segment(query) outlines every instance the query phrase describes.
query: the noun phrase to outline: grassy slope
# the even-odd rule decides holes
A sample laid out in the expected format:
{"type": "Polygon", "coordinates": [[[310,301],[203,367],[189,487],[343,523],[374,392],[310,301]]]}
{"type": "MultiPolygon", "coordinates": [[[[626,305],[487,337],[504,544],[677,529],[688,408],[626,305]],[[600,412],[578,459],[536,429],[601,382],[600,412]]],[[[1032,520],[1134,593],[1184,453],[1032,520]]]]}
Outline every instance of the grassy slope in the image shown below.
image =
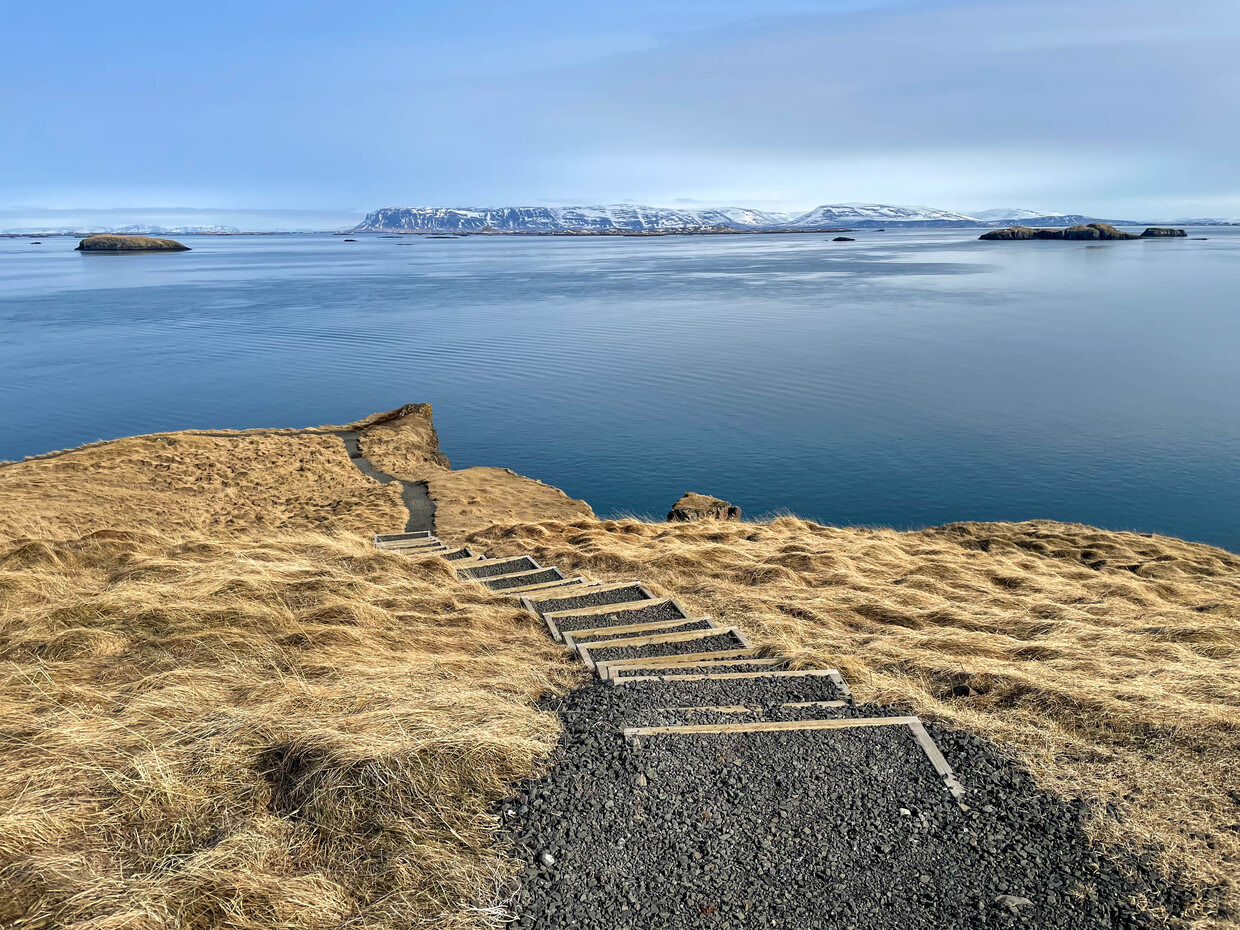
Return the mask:
{"type": "MultiPolygon", "coordinates": [[[[614,521],[495,527],[470,538],[497,553],[529,551],[542,561],[612,579],[642,578],[683,599],[691,610],[739,625],[755,640],[810,663],[842,668],[860,698],[895,702],[988,736],[1014,749],[1043,781],[1059,792],[1093,799],[1095,836],[1161,857],[1168,868],[1205,882],[1225,881],[1240,869],[1240,556],[1171,538],[1108,531],[1062,523],[962,524],[914,532],[827,527],[783,517],[768,525],[707,523],[677,525],[614,521]],[[952,696],[966,685],[974,694],[952,696]]],[[[1234,920],[1200,926],[1238,926],[1234,920]]]]}
{"type": "MultiPolygon", "coordinates": [[[[528,775],[555,740],[559,725],[531,705],[535,695],[566,686],[577,674],[528,616],[456,579],[444,563],[375,551],[368,534],[404,524],[397,488],[376,486],[351,465],[337,436],[306,433],[178,434],[122,440],[0,468],[0,926],[321,928],[351,922],[380,927],[473,927],[507,869],[489,842],[491,809],[512,779],[528,775]]],[[[405,439],[411,449],[427,439],[412,428],[405,439]]]]}
{"type": "MultiPolygon", "coordinates": [[[[0,468],[0,924],[165,927],[475,926],[505,867],[488,844],[488,810],[509,779],[529,773],[554,738],[556,725],[531,707],[530,697],[577,674],[527,617],[455,580],[441,564],[373,551],[367,535],[403,523],[397,491],[362,478],[333,434],[278,432],[142,436],[0,468]]],[[[660,525],[584,519],[576,501],[505,472],[448,471],[437,457],[427,410],[369,426],[362,445],[385,471],[438,484],[452,542],[466,529],[541,517],[569,521],[482,529],[475,539],[496,553],[524,551],[607,578],[643,576],[698,610],[741,624],[756,640],[845,670],[862,696],[900,700],[1011,745],[1050,785],[1100,801],[1095,829],[1105,839],[1154,848],[1169,863],[1207,880],[1237,871],[1240,789],[1234,769],[1240,720],[1240,558],[1201,545],[1061,524],[965,525],[913,533],[827,528],[788,518],[766,525],[660,525]],[[968,683],[978,693],[953,699],[950,688],[968,683]]]]}

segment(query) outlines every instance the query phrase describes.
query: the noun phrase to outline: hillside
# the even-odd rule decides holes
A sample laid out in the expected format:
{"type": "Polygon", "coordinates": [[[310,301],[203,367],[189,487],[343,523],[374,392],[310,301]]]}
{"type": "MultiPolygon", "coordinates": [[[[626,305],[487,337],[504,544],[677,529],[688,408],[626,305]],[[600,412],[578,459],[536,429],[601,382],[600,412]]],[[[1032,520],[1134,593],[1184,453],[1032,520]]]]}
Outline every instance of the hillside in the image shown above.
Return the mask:
{"type": "Polygon", "coordinates": [[[572,688],[582,677],[533,617],[456,575],[442,561],[373,550],[369,534],[402,526],[399,489],[370,481],[349,461],[340,432],[355,431],[370,462],[389,474],[429,485],[441,538],[477,542],[496,555],[526,551],[607,580],[636,578],[807,663],[831,663],[844,671],[861,699],[895,702],[1008,747],[1051,790],[1090,801],[1090,833],[1122,857],[1135,855],[1200,888],[1195,929],[1240,926],[1208,886],[1234,875],[1240,862],[1240,665],[1240,556],[1178,540],[1055,523],[954,525],[915,532],[825,527],[786,516],[769,524],[658,524],[594,519],[586,504],[500,468],[452,470],[439,449],[428,406],[412,405],[345,426],[303,430],[181,432],[117,440],[0,467],[0,926],[135,925],[158,927],[481,927],[493,921],[514,867],[494,843],[496,806],[513,783],[543,769],[560,725],[533,700],[572,688]]]}

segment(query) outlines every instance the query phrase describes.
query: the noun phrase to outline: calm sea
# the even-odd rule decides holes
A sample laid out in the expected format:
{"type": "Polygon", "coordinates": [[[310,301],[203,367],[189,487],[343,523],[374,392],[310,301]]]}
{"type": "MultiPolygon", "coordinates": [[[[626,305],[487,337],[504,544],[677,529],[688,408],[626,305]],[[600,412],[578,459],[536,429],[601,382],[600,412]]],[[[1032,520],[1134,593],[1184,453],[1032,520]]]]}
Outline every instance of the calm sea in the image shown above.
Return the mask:
{"type": "Polygon", "coordinates": [[[983,243],[972,230],[858,232],[852,244],[813,234],[655,238],[365,238],[353,244],[334,236],[186,237],[191,253],[117,256],[77,254],[70,239],[0,239],[0,460],[106,438],[180,428],[297,426],[341,422],[413,401],[433,403],[444,449],[456,466],[502,465],[561,487],[604,513],[662,514],[685,489],[723,496],[754,516],[784,509],[827,523],[914,527],[951,521],[1047,518],[1171,534],[1240,550],[1240,228],[1202,228],[1209,241],[983,243]]]}

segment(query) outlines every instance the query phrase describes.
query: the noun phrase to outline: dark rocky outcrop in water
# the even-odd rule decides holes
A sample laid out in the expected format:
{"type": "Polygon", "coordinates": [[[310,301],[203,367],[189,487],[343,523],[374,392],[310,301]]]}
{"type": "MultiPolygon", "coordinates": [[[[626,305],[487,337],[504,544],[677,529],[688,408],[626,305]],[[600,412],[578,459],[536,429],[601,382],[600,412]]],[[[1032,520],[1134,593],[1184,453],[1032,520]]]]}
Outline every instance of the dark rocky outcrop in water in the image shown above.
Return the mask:
{"type": "Polygon", "coordinates": [[[1028,240],[1032,239],[1051,240],[1122,240],[1142,238],[1135,234],[1122,231],[1109,224],[1096,222],[1059,229],[1034,228],[1018,226],[1002,228],[984,234],[978,238],[984,240],[1028,240]]]}
{"type": "Polygon", "coordinates": [[[673,506],[666,519],[669,522],[691,522],[701,520],[714,520],[735,521],[740,519],[742,509],[726,501],[706,495],[687,491],[673,506]]]}
{"type": "Polygon", "coordinates": [[[104,252],[108,253],[127,252],[182,251],[189,251],[190,248],[174,240],[132,235],[105,234],[89,236],[81,240],[76,250],[87,252],[104,252]]]}
{"type": "Polygon", "coordinates": [[[1186,230],[1169,227],[1149,227],[1141,233],[1140,238],[1184,237],[1187,237],[1186,230]]]}
{"type": "Polygon", "coordinates": [[[852,242],[856,240],[851,237],[840,236],[833,238],[832,242],[852,242]]]}

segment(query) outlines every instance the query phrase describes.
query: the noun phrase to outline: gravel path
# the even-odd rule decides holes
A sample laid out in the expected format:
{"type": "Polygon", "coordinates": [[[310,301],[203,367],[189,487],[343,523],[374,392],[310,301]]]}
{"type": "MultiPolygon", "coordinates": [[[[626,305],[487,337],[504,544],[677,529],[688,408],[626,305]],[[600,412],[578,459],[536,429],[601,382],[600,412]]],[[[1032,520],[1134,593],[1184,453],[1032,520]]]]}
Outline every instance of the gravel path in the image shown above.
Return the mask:
{"type": "MultiPolygon", "coordinates": [[[[1082,829],[1083,808],[1037,790],[1028,774],[995,746],[969,734],[927,726],[952,765],[969,780],[968,812],[953,803],[907,727],[774,733],[651,736],[625,741],[618,731],[647,720],[670,694],[664,689],[594,683],[546,706],[560,713],[566,731],[548,775],[521,785],[500,810],[503,834],[523,868],[511,904],[516,927],[627,930],[710,928],[881,930],[1036,927],[1084,930],[1161,926],[1130,902],[1139,893],[1173,912],[1181,911],[1192,895],[1133,863],[1139,877],[1129,881],[1090,844],[1082,829]]],[[[868,707],[848,709],[851,714],[895,714],[896,709],[868,707]]]]}

